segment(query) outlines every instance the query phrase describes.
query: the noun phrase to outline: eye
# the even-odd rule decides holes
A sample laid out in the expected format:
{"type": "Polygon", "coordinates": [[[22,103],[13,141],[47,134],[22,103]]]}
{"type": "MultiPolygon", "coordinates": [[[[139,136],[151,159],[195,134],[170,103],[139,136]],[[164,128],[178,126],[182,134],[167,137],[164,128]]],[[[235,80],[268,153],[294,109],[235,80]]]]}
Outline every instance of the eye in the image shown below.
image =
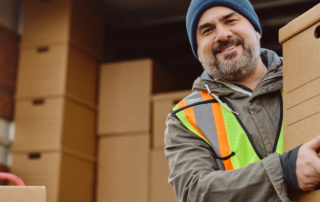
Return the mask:
{"type": "Polygon", "coordinates": [[[204,34],[205,34],[213,30],[212,28],[208,28],[204,30],[203,33],[204,34]]]}
{"type": "Polygon", "coordinates": [[[228,19],[227,24],[230,24],[236,21],[235,19],[230,19],[232,20],[229,20],[228,19]]]}

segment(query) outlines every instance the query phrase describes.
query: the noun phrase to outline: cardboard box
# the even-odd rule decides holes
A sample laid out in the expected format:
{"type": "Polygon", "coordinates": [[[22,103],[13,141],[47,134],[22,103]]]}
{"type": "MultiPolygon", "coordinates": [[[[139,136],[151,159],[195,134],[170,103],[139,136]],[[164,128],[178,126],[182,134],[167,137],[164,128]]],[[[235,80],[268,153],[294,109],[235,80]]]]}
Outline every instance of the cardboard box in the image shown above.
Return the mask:
{"type": "Polygon", "coordinates": [[[98,135],[104,135],[140,132],[150,132],[151,95],[155,93],[171,91],[176,89],[176,81],[173,76],[169,74],[166,70],[156,64],[150,59],[141,59],[132,61],[120,62],[104,64],[101,66],[99,94],[98,130],[98,135]]]}
{"type": "Polygon", "coordinates": [[[152,97],[152,117],[153,115],[152,122],[152,140],[153,144],[152,147],[155,148],[164,148],[165,144],[164,143],[164,134],[166,127],[166,119],[172,108],[179,102],[184,98],[190,94],[191,93],[190,89],[185,91],[179,91],[167,93],[163,93],[155,94],[152,97]]]}
{"type": "Polygon", "coordinates": [[[16,98],[20,99],[23,98],[32,98],[47,97],[61,95],[65,95],[91,106],[96,106],[97,76],[98,64],[94,59],[80,51],[66,44],[55,45],[47,44],[44,46],[34,47],[27,49],[22,49],[20,53],[19,67],[17,83],[17,89],[16,98]]]}
{"type": "MultiPolygon", "coordinates": [[[[320,100],[320,92],[319,88],[320,80],[320,63],[319,59],[320,47],[320,4],[319,4],[299,17],[293,20],[280,30],[279,34],[280,42],[283,46],[284,72],[284,146],[284,150],[287,151],[296,147],[318,136],[320,128],[320,105],[318,104],[320,100]]],[[[318,201],[320,194],[320,190],[307,193],[296,193],[292,199],[298,202],[309,202],[318,201]]]]}
{"type": "Polygon", "coordinates": [[[0,202],[46,202],[46,188],[42,186],[0,186],[0,202]]]}
{"type": "Polygon", "coordinates": [[[23,27],[22,48],[47,45],[57,43],[69,43],[78,48],[84,51],[88,54],[98,59],[102,58],[103,49],[104,17],[102,10],[92,2],[83,0],[54,0],[50,1],[46,0],[26,0],[24,6],[23,27]]]}
{"type": "Polygon", "coordinates": [[[45,186],[47,191],[47,202],[71,201],[84,202],[93,202],[94,174],[94,162],[84,161],[83,159],[79,159],[71,154],[64,152],[53,152],[51,153],[13,153],[11,172],[12,173],[18,176],[29,186],[45,186]]]}
{"type": "Polygon", "coordinates": [[[148,188],[149,156],[149,134],[141,134],[138,135],[103,137],[99,139],[98,165],[97,180],[97,192],[96,196],[97,202],[123,202],[127,201],[134,202],[148,202],[148,188]]]}
{"type": "Polygon", "coordinates": [[[15,120],[15,139],[13,143],[12,151],[21,152],[57,151],[63,149],[73,153],[90,159],[94,159],[95,155],[95,111],[62,97],[55,98],[41,99],[16,101],[15,120]]]}
{"type": "Polygon", "coordinates": [[[317,32],[320,26],[320,4],[319,4],[291,22],[280,30],[280,42],[283,46],[284,66],[284,121],[285,125],[284,132],[284,146],[286,151],[295,147],[307,141],[312,139],[318,135],[317,128],[319,124],[313,124],[320,121],[318,115],[320,109],[316,102],[319,101],[318,95],[320,94],[320,91],[318,87],[320,83],[319,55],[320,51],[320,38],[317,37],[317,32]],[[312,127],[308,127],[311,123],[312,127]]]}
{"type": "Polygon", "coordinates": [[[151,154],[152,154],[151,167],[151,202],[177,202],[177,199],[175,195],[173,187],[168,183],[168,178],[170,173],[167,160],[166,159],[163,149],[153,150],[151,154]]]}

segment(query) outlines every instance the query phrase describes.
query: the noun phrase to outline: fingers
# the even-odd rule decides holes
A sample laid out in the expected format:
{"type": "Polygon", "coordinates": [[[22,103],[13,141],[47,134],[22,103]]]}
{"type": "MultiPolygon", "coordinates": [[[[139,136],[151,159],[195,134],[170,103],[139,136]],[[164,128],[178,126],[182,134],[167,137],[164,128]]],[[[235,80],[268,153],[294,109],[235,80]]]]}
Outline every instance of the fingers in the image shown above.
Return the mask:
{"type": "Polygon", "coordinates": [[[314,157],[313,164],[313,166],[316,173],[317,171],[317,173],[320,177],[320,160],[317,156],[315,159],[314,157]]]}
{"type": "Polygon", "coordinates": [[[303,145],[310,148],[314,151],[317,151],[320,147],[320,136],[317,136],[317,137],[308,142],[303,145]]]}
{"type": "Polygon", "coordinates": [[[298,181],[299,187],[303,190],[305,191],[312,190],[320,183],[320,159],[315,151],[316,151],[319,146],[320,142],[320,136],[308,142],[299,149],[296,162],[296,174],[298,181]]]}

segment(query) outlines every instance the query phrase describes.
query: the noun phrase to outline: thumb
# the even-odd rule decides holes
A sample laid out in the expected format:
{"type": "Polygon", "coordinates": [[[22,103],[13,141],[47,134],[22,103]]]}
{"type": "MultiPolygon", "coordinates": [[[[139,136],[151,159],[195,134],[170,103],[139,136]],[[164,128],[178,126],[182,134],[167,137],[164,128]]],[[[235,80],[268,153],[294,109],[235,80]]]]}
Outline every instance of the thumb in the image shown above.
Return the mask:
{"type": "Polygon", "coordinates": [[[320,147],[320,136],[317,136],[317,137],[306,143],[305,142],[305,146],[306,146],[315,151],[317,151],[320,147]]]}

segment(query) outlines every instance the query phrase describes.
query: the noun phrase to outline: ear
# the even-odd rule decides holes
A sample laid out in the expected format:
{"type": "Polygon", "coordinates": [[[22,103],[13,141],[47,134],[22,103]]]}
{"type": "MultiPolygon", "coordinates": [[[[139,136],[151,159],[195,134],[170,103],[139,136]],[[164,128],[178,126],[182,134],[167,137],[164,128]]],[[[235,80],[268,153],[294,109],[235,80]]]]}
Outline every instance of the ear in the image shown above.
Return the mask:
{"type": "Polygon", "coordinates": [[[256,35],[259,40],[261,39],[261,34],[257,31],[256,30],[256,35]]]}

